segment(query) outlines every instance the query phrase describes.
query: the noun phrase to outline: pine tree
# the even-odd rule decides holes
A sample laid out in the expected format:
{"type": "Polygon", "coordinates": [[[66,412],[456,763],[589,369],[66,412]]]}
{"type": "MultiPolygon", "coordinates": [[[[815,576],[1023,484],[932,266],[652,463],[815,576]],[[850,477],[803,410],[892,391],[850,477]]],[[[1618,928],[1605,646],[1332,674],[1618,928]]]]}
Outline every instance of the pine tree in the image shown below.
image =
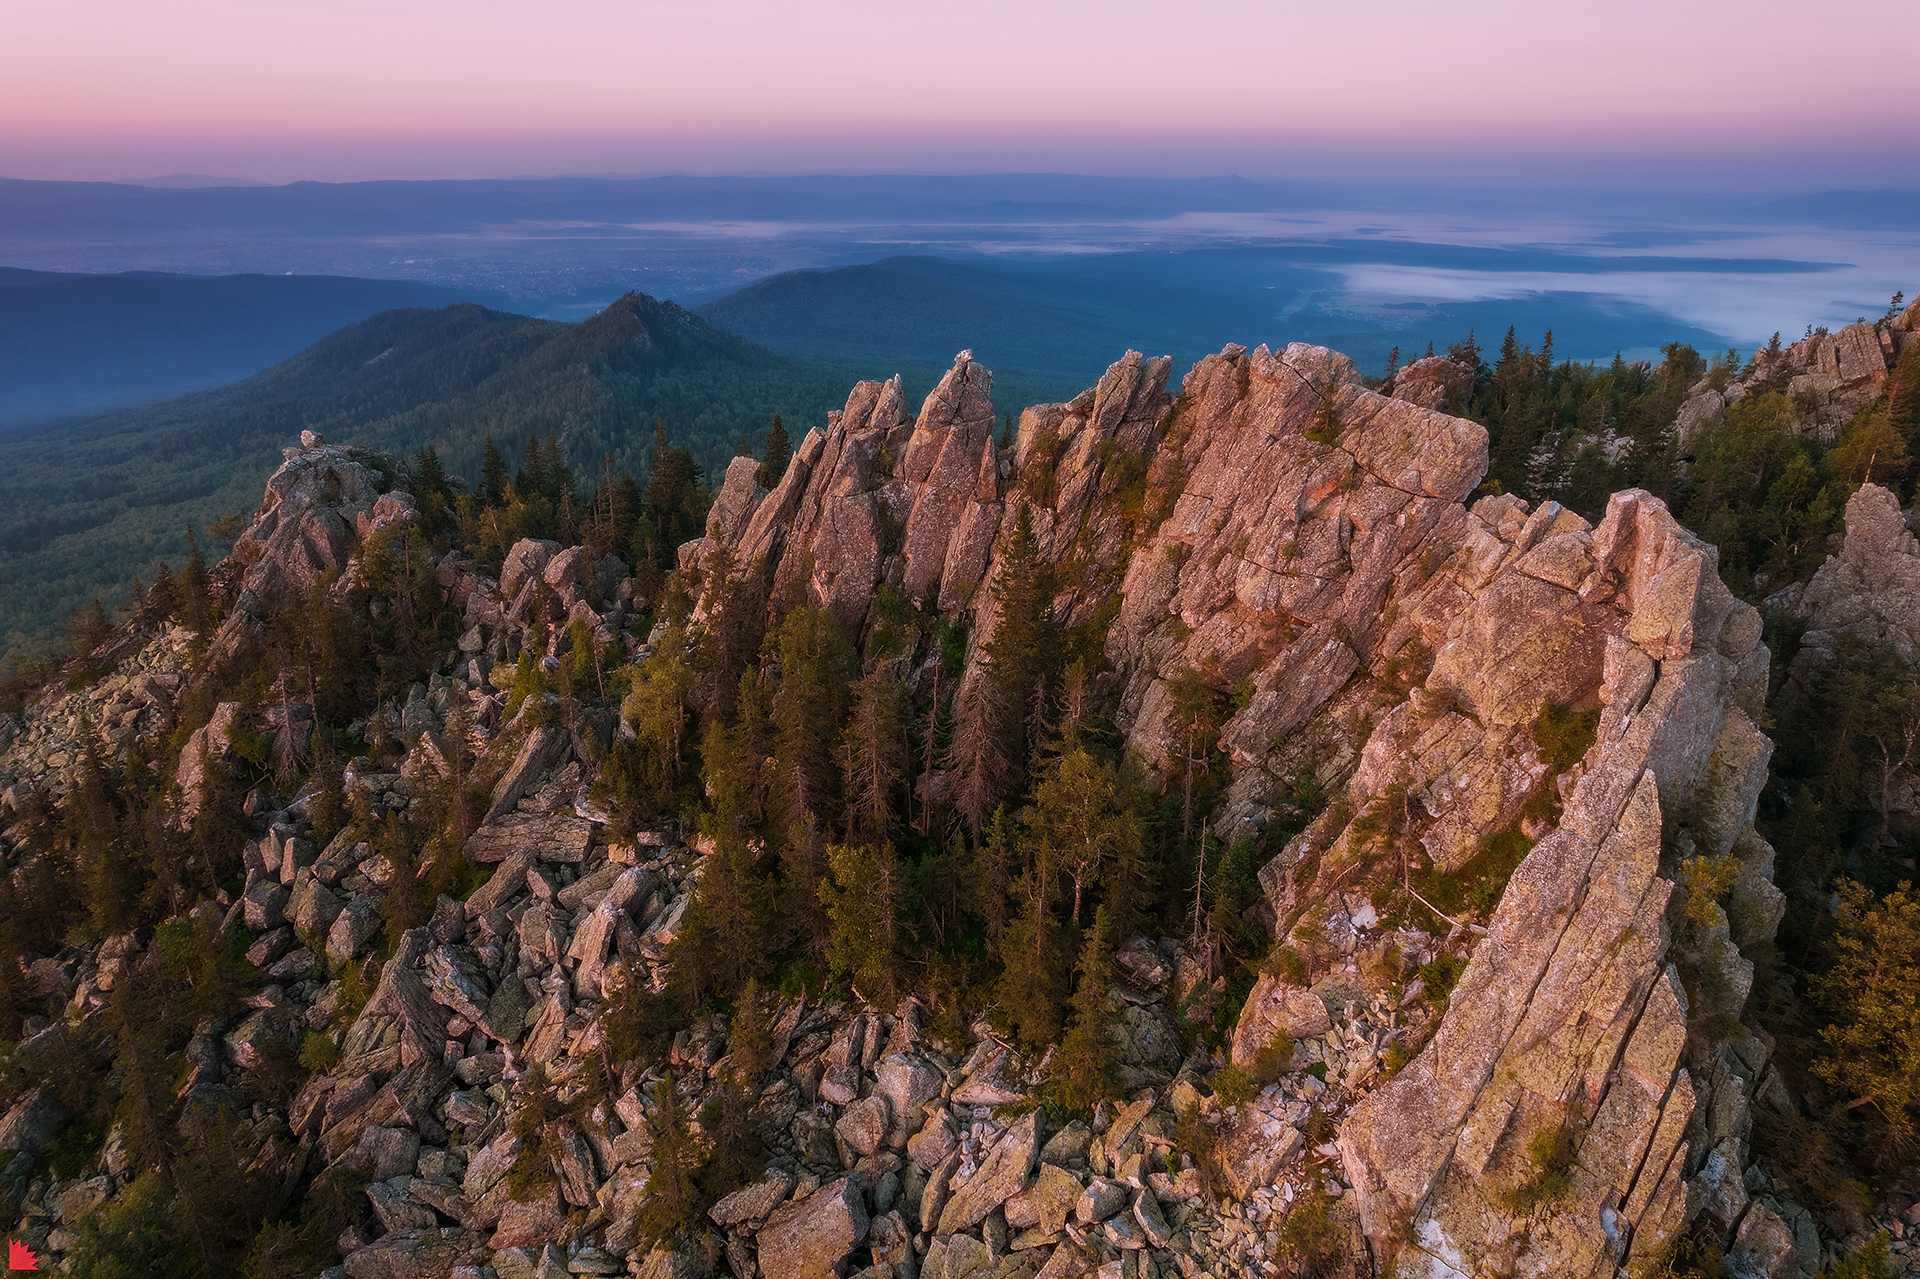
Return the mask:
{"type": "Polygon", "coordinates": [[[771,489],[777,487],[785,475],[789,465],[791,454],[790,439],[780,416],[777,412],[772,418],[766,437],[762,463],[757,474],[757,481],[760,487],[771,489]]]}
{"type": "Polygon", "coordinates": [[[700,1112],[700,1128],[710,1143],[697,1177],[698,1205],[709,1205],[751,1181],[763,1171],[765,1151],[753,1113],[759,1092],[758,1085],[737,1073],[723,1075],[700,1112]]]}
{"type": "Polygon", "coordinates": [[[1085,891],[1099,883],[1106,868],[1122,862],[1138,864],[1139,825],[1121,803],[1117,769],[1096,761],[1084,747],[1076,744],[1066,749],[1049,764],[1035,790],[1029,825],[1036,857],[1048,857],[1074,885],[1070,922],[1079,925],[1085,891]]]}
{"type": "Polygon", "coordinates": [[[1007,1014],[1020,1041],[1035,1050],[1055,1041],[1059,1033],[1070,972],[1063,958],[1065,951],[1048,907],[1045,877],[1032,867],[1016,884],[1015,894],[1020,910],[1006,923],[999,949],[1003,970],[996,989],[998,1001],[1007,1014]]]}
{"type": "MultiPolygon", "coordinates": [[[[125,932],[131,925],[136,889],[130,878],[134,868],[115,838],[121,822],[111,784],[91,747],[81,748],[79,764],[80,780],[73,797],[68,800],[63,828],[64,840],[80,873],[87,907],[95,936],[104,937],[125,932]]],[[[87,740],[87,725],[82,725],[81,741],[87,740]]]]}
{"type": "Polygon", "coordinates": [[[641,523],[645,518],[645,496],[640,486],[629,472],[622,470],[614,486],[614,508],[617,513],[617,541],[608,548],[609,553],[623,556],[636,566],[641,557],[634,549],[641,523]]]}
{"type": "Polygon", "coordinates": [[[98,650],[108,643],[112,635],[112,627],[101,601],[97,598],[75,611],[64,633],[74,656],[84,665],[89,664],[98,650]]]}
{"type": "Polygon", "coordinates": [[[1180,730],[1182,747],[1182,843],[1192,838],[1194,786],[1198,775],[1208,771],[1209,759],[1221,721],[1219,698],[1202,673],[1190,667],[1181,669],[1169,684],[1170,699],[1174,713],[1174,721],[1180,730]]]}
{"type": "Polygon", "coordinates": [[[1821,1031],[1823,1050],[1812,1065],[1813,1072],[1848,1095],[1849,1108],[1865,1108],[1888,1150],[1910,1149],[1920,1116],[1920,901],[1907,881],[1877,900],[1867,887],[1844,879],[1836,884],[1836,928],[1830,944],[1834,963],[1814,986],[1834,1021],[1821,1031]]]}
{"type": "Polygon", "coordinates": [[[693,684],[693,671],[684,659],[685,633],[676,627],[668,629],[650,656],[632,671],[630,690],[622,706],[622,719],[633,728],[646,800],[650,806],[664,805],[670,793],[681,783],[683,768],[683,744],[688,718],[688,700],[693,684]]]}
{"type": "Polygon", "coordinates": [[[446,781],[449,792],[451,832],[457,845],[463,847],[484,814],[485,792],[477,786],[476,768],[477,760],[473,737],[473,719],[467,699],[456,697],[451,699],[443,723],[442,742],[447,771],[446,781]]]}
{"type": "Polygon", "coordinates": [[[180,589],[179,584],[168,564],[163,559],[156,569],[153,583],[142,596],[140,612],[136,615],[139,622],[146,625],[156,625],[170,620],[180,608],[180,589]]]}
{"type": "Polygon", "coordinates": [[[315,840],[323,846],[346,825],[348,819],[342,766],[331,748],[322,738],[317,745],[311,779],[313,790],[308,809],[310,823],[315,840]]]}

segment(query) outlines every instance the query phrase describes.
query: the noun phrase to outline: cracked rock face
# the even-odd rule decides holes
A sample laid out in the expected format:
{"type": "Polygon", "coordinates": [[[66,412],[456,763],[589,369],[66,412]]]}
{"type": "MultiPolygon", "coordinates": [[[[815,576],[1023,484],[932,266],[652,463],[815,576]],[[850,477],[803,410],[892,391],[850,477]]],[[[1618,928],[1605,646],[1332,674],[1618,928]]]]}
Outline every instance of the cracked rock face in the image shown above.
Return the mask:
{"type": "MultiPolygon", "coordinates": [[[[1464,505],[1488,465],[1484,430],[1431,406],[1449,402],[1452,370],[1422,361],[1403,373],[1394,399],[1365,390],[1344,356],[1298,344],[1281,352],[1232,346],[1194,366],[1177,401],[1166,390],[1167,363],[1129,354],[1077,400],[1025,412],[1012,459],[999,475],[967,397],[978,373],[960,364],[909,428],[887,383],[861,386],[830,431],[809,439],[779,487],[712,527],[742,564],[761,556],[770,578],[857,626],[879,582],[930,584],[929,547],[946,546],[939,607],[975,613],[966,681],[980,677],[979,643],[995,625],[989,592],[948,590],[956,555],[989,586],[1020,508],[1061,582],[1055,612],[1064,624],[1103,623],[1120,728],[1145,760],[1170,769],[1179,743],[1168,685],[1182,669],[1206,667],[1244,690],[1218,741],[1233,769],[1221,835],[1238,839],[1265,822],[1267,797],[1294,768],[1310,767],[1351,801],[1315,823],[1260,872],[1270,919],[1283,932],[1338,905],[1334,943],[1357,955],[1378,920],[1367,903],[1338,891],[1339,875],[1366,855],[1353,816],[1392,798],[1434,866],[1456,871],[1499,831],[1521,828],[1532,841],[1482,936],[1458,929],[1472,956],[1432,1041],[1384,1082],[1379,1058],[1342,1056],[1341,1088],[1358,1097],[1338,1144],[1364,1227],[1400,1274],[1474,1273],[1497,1256],[1523,1274],[1581,1274],[1644,1269],[1683,1222],[1706,1155],[1682,1136],[1695,1110],[1738,1092],[1680,1065],[1690,1001],[1668,960],[1672,860],[1662,841],[1663,813],[1682,813],[1690,848],[1739,856],[1757,918],[1778,918],[1768,850],[1750,826],[1770,747],[1757,727],[1768,671],[1757,612],[1733,598],[1717,577],[1717,555],[1642,491],[1615,494],[1598,529],[1562,507],[1497,496],[1464,505]],[[1510,1205],[1531,1185],[1536,1134],[1576,1133],[1571,1191],[1541,1211],[1551,1227],[1516,1232],[1510,1205]],[[1556,777],[1536,728],[1546,706],[1599,714],[1596,743],[1556,777]],[[987,517],[998,516],[984,561],[973,543],[987,517]],[[959,445],[980,481],[962,495],[959,445]]],[[[1310,993],[1264,979],[1234,1036],[1233,1060],[1250,1061],[1278,1032],[1348,1046],[1362,984],[1337,972],[1310,993]]],[[[1250,1194],[1298,1152],[1297,1130],[1270,1118],[1235,1120],[1229,1170],[1250,1194]]],[[[1735,1013],[1748,979],[1722,919],[1717,952],[1735,1013]]],[[[959,1180],[941,1209],[942,1227],[982,1211],[959,1180]]],[[[954,1098],[985,1096],[976,1078],[954,1098]]]]}
{"type": "MultiPolygon", "coordinates": [[[[1765,847],[1750,825],[1770,748],[1750,717],[1764,691],[1766,661],[1751,610],[1733,601],[1714,575],[1714,554],[1682,531],[1652,498],[1618,493],[1586,549],[1595,567],[1577,589],[1599,606],[1579,620],[1603,639],[1599,662],[1580,665],[1602,706],[1597,735],[1558,819],[1516,869],[1429,1045],[1394,1078],[1364,1098],[1344,1124],[1339,1146],[1368,1232],[1397,1274],[1476,1273],[1494,1263],[1528,1275],[1650,1273],[1665,1242],[1684,1222],[1699,1156],[1683,1138],[1697,1101],[1696,1082],[1681,1064],[1689,1001],[1668,959],[1670,878],[1663,878],[1662,810],[1684,809],[1687,837],[1710,856],[1765,847]],[[1542,1133],[1572,1142],[1571,1188],[1532,1210],[1531,1229],[1519,1236],[1505,1224],[1538,1180],[1542,1133]],[[1402,1222],[1415,1228],[1403,1247],[1402,1222]]],[[[1736,979],[1751,972],[1735,952],[1728,962],[1736,979]]]]}
{"type": "Polygon", "coordinates": [[[1895,493],[1868,482],[1849,498],[1845,514],[1846,535],[1840,554],[1829,557],[1804,588],[1778,600],[1808,622],[1792,672],[1798,681],[1811,669],[1833,663],[1841,643],[1850,641],[1867,649],[1886,646],[1905,664],[1920,664],[1920,544],[1909,530],[1895,493]]]}

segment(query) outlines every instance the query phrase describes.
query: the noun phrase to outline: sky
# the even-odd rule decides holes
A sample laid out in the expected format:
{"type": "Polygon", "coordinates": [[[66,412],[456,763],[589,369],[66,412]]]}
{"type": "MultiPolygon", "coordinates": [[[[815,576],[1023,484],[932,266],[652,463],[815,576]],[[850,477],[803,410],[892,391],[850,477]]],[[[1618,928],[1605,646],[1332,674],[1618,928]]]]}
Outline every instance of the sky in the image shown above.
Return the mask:
{"type": "Polygon", "coordinates": [[[597,173],[1060,170],[1100,173],[1599,183],[1625,176],[1653,184],[1777,190],[1784,156],[1814,185],[1903,185],[1920,178],[1920,5],[1911,0],[1859,0],[1831,12],[1798,0],[1723,3],[1379,0],[1200,7],[1127,0],[1037,0],[660,3],[655,0],[342,0],[298,5],[242,0],[66,0],[0,5],[0,176],[108,180],[187,171],[274,182],[597,173]]]}

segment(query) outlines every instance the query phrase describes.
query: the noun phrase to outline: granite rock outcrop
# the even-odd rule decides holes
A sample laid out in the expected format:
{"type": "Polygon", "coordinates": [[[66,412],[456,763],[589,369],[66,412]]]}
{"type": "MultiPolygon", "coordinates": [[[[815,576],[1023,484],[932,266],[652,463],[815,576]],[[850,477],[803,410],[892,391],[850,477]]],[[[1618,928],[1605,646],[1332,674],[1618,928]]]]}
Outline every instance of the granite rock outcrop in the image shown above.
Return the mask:
{"type": "MultiPolygon", "coordinates": [[[[612,725],[511,699],[515,662],[563,657],[569,620],[638,657],[664,636],[632,634],[631,585],[575,548],[523,540],[492,577],[455,553],[434,564],[434,585],[465,626],[456,650],[379,712],[401,727],[386,757],[352,761],[343,784],[366,813],[400,812],[448,764],[450,727],[464,722],[488,802],[464,849],[482,882],[373,951],[396,865],[364,838],[310,839],[312,795],[250,797],[244,883],[196,909],[245,938],[272,982],[234,1025],[207,1028],[182,1055],[183,1096],[222,1106],[289,1036],[326,1035],[339,1059],[247,1129],[260,1176],[332,1164],[361,1171],[380,1234],[343,1239],[344,1274],[696,1274],[722,1255],[735,1274],[1043,1277],[1264,1272],[1278,1263],[1289,1205],[1325,1195],[1356,1270],[1398,1275],[1648,1273],[1681,1230],[1715,1231],[1749,1267],[1785,1279],[1812,1261],[1792,1206],[1750,1195],[1742,1176],[1749,1101],[1776,1094],[1768,1044],[1738,1023],[1752,973],[1739,948],[1767,939],[1781,907],[1752,811],[1768,762],[1760,616],[1721,585],[1716,555],[1646,492],[1615,493],[1598,527],[1554,503],[1475,495],[1488,464],[1484,429],[1443,411],[1461,392],[1458,366],[1417,360],[1383,397],[1338,353],[1297,343],[1281,351],[1227,346],[1169,388],[1170,362],[1130,352],[1072,402],[1026,408],[1007,453],[995,438],[990,374],[963,356],[909,419],[898,381],[861,383],[766,491],[748,458],[730,464],[702,536],[678,552],[684,578],[756,574],[770,615],[802,603],[826,610],[854,638],[877,623],[876,599],[967,624],[959,687],[984,679],[1005,543],[1023,515],[1056,580],[1055,617],[1104,649],[1092,684],[1134,754],[1164,781],[1191,751],[1171,689],[1195,672],[1220,696],[1224,799],[1211,820],[1223,841],[1265,847],[1254,913],[1293,954],[1262,972],[1219,1056],[1181,1050],[1173,1012],[1226,999],[1225,982],[1179,939],[1141,935],[1118,946],[1111,1032],[1128,1097],[1063,1127],[1036,1104],[1049,1067],[981,1024],[936,1035],[918,1006],[787,999],[775,1009],[772,1063],[751,1104],[766,1167],[713,1208],[706,1254],[643,1246],[638,1230],[668,1076],[694,1113],[724,1079],[733,1020],[703,1011],[657,1063],[608,1061],[605,1013],[628,987],[659,988],[711,848],[669,824],[619,835],[589,789],[612,725]],[[1703,927],[1675,928],[1676,865],[1693,855],[1735,858],[1741,875],[1703,927]],[[587,1096],[604,1099],[537,1132],[512,1122],[523,1085],[587,1096]],[[1291,839],[1265,838],[1289,786],[1306,777],[1330,799],[1291,839]],[[1209,1081],[1259,1062],[1274,1078],[1231,1101],[1209,1081]],[[1211,1137],[1199,1160],[1174,1134],[1192,1116],[1211,1137]]],[[[370,540],[414,518],[390,463],[312,441],[290,454],[232,559],[237,602],[215,644],[231,647],[332,569],[351,582],[370,540]]],[[[0,743],[0,781],[39,788],[72,776],[50,748],[166,718],[188,682],[185,635],[170,632],[121,657],[110,692],[49,692],[0,743]]],[[[34,964],[26,975],[84,1025],[150,947],[135,934],[34,964]]],[[[945,656],[929,641],[896,664],[924,692],[945,656]]],[[[1861,537],[1894,537],[1866,495],[1861,537]]],[[[260,713],[235,705],[206,749],[260,713]]],[[[22,1182],[22,1203],[79,1190],[22,1182]]],[[[1837,567],[1815,600],[1855,590],[1837,567]]]]}

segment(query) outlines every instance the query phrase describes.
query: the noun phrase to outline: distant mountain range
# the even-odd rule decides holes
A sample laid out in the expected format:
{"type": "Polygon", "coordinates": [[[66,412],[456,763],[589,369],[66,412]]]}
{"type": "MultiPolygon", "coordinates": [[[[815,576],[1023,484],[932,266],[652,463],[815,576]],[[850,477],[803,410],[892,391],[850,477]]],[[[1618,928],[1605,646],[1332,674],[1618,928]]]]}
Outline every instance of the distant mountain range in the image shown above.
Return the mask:
{"type": "MultiPolygon", "coordinates": [[[[697,308],[710,322],[788,355],[869,369],[897,370],[929,382],[947,367],[954,352],[967,347],[996,374],[996,402],[1004,411],[1073,396],[1128,348],[1174,356],[1177,377],[1196,360],[1233,342],[1276,346],[1306,340],[1347,352],[1367,373],[1381,373],[1396,345],[1404,361],[1476,333],[1483,345],[1496,347],[1509,324],[1530,344],[1552,329],[1558,353],[1585,361],[1683,340],[1706,352],[1730,345],[1725,337],[1614,297],[1566,291],[1440,304],[1413,302],[1356,308],[1339,301],[1339,277],[1294,249],[1237,248],[969,259],[897,257],[867,265],[783,273],[697,308]]],[[[1456,252],[1463,266],[1503,251],[1471,249],[1456,252]]],[[[1532,251],[1542,262],[1557,255],[1532,251]]]]}
{"type": "Polygon", "coordinates": [[[494,290],[466,290],[406,281],[318,276],[233,275],[212,277],[141,272],[99,276],[0,268],[0,431],[157,399],[240,380],[292,356],[329,333],[380,312],[405,307],[443,307],[460,300],[507,308],[507,295],[494,290]]]}
{"type": "Polygon", "coordinates": [[[633,293],[584,323],[568,324],[493,311],[473,304],[385,312],[337,331],[293,358],[241,383],[61,426],[0,437],[0,650],[37,648],[51,640],[74,608],[97,596],[112,602],[133,575],[147,576],[162,557],[179,566],[186,553],[186,530],[258,502],[259,476],[304,429],[406,455],[431,442],[454,474],[477,478],[488,433],[513,466],[529,437],[555,431],[584,480],[612,453],[615,466],[643,477],[656,419],[711,472],[722,468],[741,440],[759,445],[774,412],[793,424],[795,439],[845,400],[851,376],[773,354],[674,305],[633,293]]]}

